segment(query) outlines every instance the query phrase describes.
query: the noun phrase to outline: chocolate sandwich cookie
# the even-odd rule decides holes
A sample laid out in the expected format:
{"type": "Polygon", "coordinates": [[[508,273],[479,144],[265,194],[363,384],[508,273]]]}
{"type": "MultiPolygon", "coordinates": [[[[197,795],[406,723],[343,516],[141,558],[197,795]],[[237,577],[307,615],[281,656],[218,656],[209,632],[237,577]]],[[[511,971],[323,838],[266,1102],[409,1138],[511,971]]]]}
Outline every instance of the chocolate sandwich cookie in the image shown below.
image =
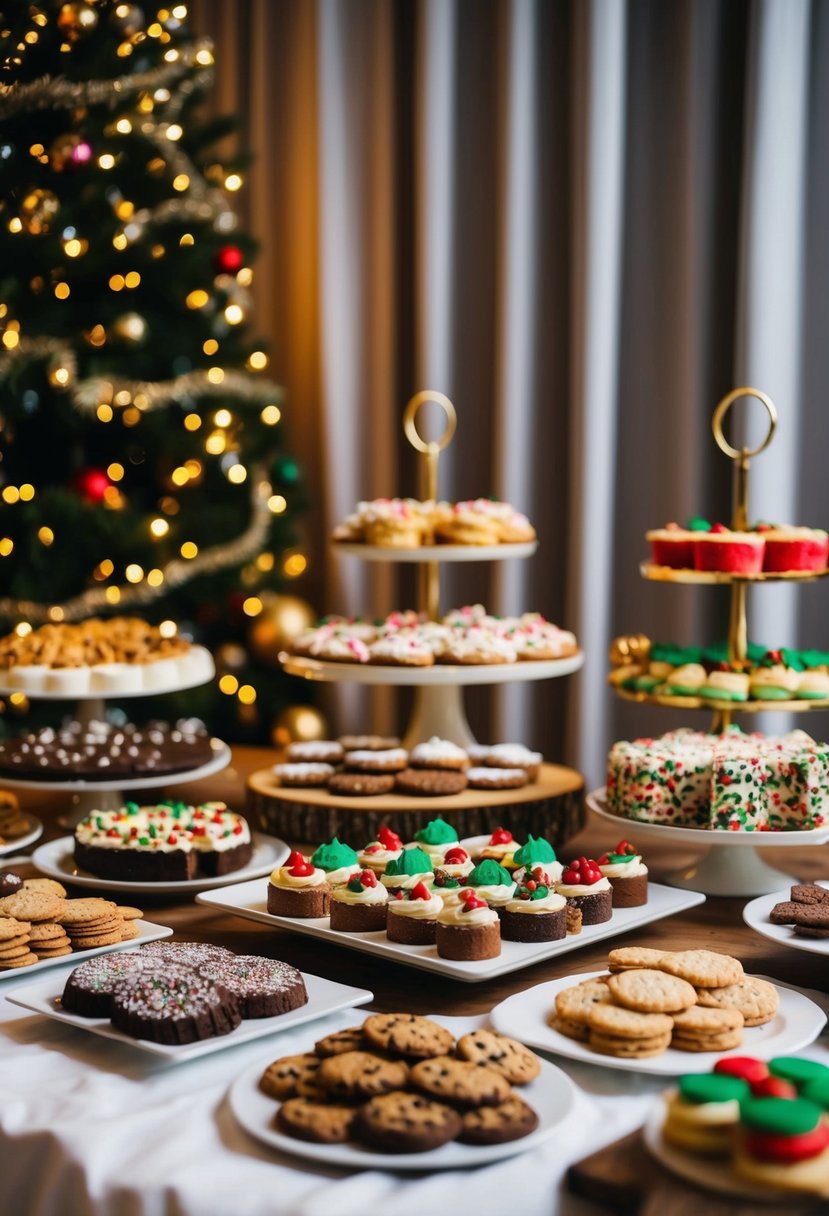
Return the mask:
{"type": "Polygon", "coordinates": [[[328,782],[328,789],[330,793],[343,796],[352,797],[373,796],[389,793],[394,789],[395,779],[393,773],[348,772],[350,773],[335,773],[328,782]]]}
{"type": "Polygon", "coordinates": [[[466,788],[468,783],[465,773],[446,769],[407,768],[397,774],[395,784],[397,792],[414,796],[444,796],[458,794],[466,788]]]}

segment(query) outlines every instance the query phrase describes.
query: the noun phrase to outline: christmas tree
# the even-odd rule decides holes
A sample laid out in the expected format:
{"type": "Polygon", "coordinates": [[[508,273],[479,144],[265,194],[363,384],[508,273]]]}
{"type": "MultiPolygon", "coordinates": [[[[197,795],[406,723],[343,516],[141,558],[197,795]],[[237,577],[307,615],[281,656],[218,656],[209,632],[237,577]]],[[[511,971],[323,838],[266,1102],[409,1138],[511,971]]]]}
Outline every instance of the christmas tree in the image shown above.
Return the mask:
{"type": "MultiPolygon", "coordinates": [[[[280,619],[272,596],[306,568],[293,523],[301,498],[300,469],[283,446],[281,390],[265,374],[269,357],[248,331],[254,241],[238,228],[232,195],[244,184],[239,164],[220,159],[214,150],[230,124],[205,118],[199,107],[213,79],[210,41],[191,36],[185,5],[148,9],[132,3],[0,0],[0,412],[3,418],[0,485],[0,624],[22,633],[47,621],[77,621],[93,615],[133,612],[193,636],[217,652],[221,688],[187,696],[185,707],[231,737],[266,737],[276,711],[292,698],[274,660],[280,619]]],[[[292,597],[295,619],[302,624],[303,603],[292,597]]]]}

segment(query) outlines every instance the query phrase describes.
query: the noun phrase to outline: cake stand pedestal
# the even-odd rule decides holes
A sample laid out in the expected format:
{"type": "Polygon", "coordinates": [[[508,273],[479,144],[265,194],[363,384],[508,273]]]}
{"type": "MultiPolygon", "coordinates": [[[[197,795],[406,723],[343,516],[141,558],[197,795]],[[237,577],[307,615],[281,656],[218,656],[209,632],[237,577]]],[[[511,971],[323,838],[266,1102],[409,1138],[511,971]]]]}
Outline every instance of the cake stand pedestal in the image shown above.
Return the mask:
{"type": "Polygon", "coordinates": [[[587,808],[598,817],[613,824],[635,840],[681,844],[691,848],[702,847],[708,850],[695,861],[680,868],[664,877],[663,881],[674,886],[711,895],[736,897],[764,895],[779,891],[791,881],[792,876],[769,865],[760,854],[759,849],[801,846],[805,844],[822,844],[829,840],[829,827],[805,831],[775,832],[731,832],[640,822],[611,814],[606,808],[605,790],[601,788],[586,797],[587,808]]]}

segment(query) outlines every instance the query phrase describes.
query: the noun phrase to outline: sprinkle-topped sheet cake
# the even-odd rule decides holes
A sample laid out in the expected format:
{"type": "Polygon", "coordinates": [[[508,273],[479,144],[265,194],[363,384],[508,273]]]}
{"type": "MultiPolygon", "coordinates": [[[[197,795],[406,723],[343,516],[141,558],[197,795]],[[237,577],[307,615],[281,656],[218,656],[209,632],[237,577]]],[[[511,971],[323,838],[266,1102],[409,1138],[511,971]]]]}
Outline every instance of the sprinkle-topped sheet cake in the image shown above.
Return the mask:
{"type": "Polygon", "coordinates": [[[198,875],[222,875],[247,866],[252,854],[252,842],[248,822],[221,802],[207,802],[195,807],[171,799],[154,806],[143,806],[129,802],[120,810],[91,812],[75,828],[74,856],[79,867],[99,876],[127,881],[176,881],[189,879],[198,875]]]}
{"type": "Polygon", "coordinates": [[[684,728],[659,737],[616,742],[608,755],[607,806],[610,813],[642,822],[733,831],[775,831],[812,830],[826,825],[829,794],[829,748],[798,729],[780,737],[744,733],[736,726],[717,736],[684,728]]]}

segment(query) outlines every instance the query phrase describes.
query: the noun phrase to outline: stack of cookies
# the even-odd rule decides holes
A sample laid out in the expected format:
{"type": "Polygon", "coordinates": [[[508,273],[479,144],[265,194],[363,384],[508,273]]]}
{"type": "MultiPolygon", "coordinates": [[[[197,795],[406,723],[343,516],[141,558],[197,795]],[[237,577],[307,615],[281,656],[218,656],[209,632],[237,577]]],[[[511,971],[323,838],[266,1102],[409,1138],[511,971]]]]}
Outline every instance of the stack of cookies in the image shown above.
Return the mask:
{"type": "Polygon", "coordinates": [[[549,1024],[562,1035],[584,1043],[597,1053],[628,1059],[642,1059],[660,1055],[667,1047],[690,1052],[721,1052],[740,1046],[745,1026],[759,1026],[771,1020],[780,1002],[776,988],[765,980],[744,975],[741,963],[730,956],[706,950],[671,952],[628,946],[611,951],[608,960],[609,974],[590,978],[558,993],[549,1024]]]}
{"type": "Polygon", "coordinates": [[[19,804],[15,795],[5,790],[0,790],[0,846],[11,843],[17,838],[31,831],[32,827],[32,822],[28,816],[20,810],[19,804]]]}
{"type": "Polygon", "coordinates": [[[117,906],[113,901],[95,898],[67,899],[63,885],[47,878],[22,879],[18,888],[0,898],[0,971],[30,966],[40,961],[94,948],[115,945],[138,936],[137,920],[144,916],[139,908],[117,906]]]}
{"type": "Polygon", "coordinates": [[[373,1014],[361,1025],[329,1035],[315,1043],[314,1051],[276,1059],[261,1076],[260,1089],[280,1103],[273,1120],[279,1130],[295,1138],[322,1143],[340,1143],[352,1140],[378,1151],[398,1153],[427,1152],[455,1139],[470,1144],[495,1144],[523,1138],[538,1126],[538,1116],[513,1087],[531,1083],[541,1069],[535,1054],[517,1041],[484,1029],[454,1039],[448,1030],[427,1018],[411,1014],[373,1014]]]}
{"type": "Polygon", "coordinates": [[[274,765],[272,771],[282,787],[326,788],[334,795],[360,797],[392,793],[421,797],[444,797],[458,794],[467,788],[490,790],[522,788],[538,777],[543,757],[520,743],[475,746],[465,750],[449,740],[433,737],[408,751],[396,739],[369,736],[361,738],[345,737],[338,741],[319,741],[293,744],[287,749],[286,762],[274,765]]]}
{"type": "Polygon", "coordinates": [[[780,902],[773,907],[769,915],[769,919],[774,925],[791,925],[795,936],[822,938],[829,938],[829,888],[813,884],[795,884],[791,888],[789,901],[780,902]]]}

